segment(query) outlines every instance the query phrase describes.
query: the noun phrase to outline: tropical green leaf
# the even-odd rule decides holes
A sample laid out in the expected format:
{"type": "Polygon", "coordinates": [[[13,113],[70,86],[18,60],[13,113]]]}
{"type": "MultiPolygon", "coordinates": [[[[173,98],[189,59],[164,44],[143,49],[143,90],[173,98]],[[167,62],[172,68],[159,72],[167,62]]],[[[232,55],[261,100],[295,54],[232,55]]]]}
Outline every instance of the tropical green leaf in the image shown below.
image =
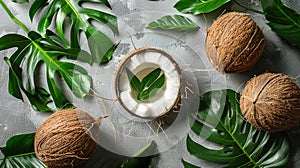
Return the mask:
{"type": "Polygon", "coordinates": [[[5,62],[8,64],[9,68],[9,74],[8,89],[10,94],[15,97],[19,99],[23,100],[22,94],[21,91],[22,90],[25,95],[26,95],[34,110],[45,112],[53,110],[51,108],[46,105],[51,101],[50,96],[50,95],[45,89],[38,87],[36,87],[36,89],[35,94],[32,94],[25,89],[23,85],[21,75],[22,77],[21,68],[17,67],[13,68],[9,58],[5,57],[5,62]]]}
{"type": "Polygon", "coordinates": [[[149,87],[150,87],[153,82],[155,82],[155,80],[159,77],[161,73],[161,69],[159,68],[157,68],[151,72],[146,76],[142,79],[141,86],[142,88],[149,87]]]}
{"type": "Polygon", "coordinates": [[[142,81],[139,80],[138,77],[133,74],[130,70],[126,68],[126,70],[127,76],[131,86],[131,88],[135,93],[137,95],[137,99],[140,100],[146,100],[156,95],[156,94],[160,88],[162,88],[165,82],[165,75],[163,74],[161,74],[161,70],[160,68],[156,68],[156,69],[152,71],[142,79],[142,81]]]}
{"type": "Polygon", "coordinates": [[[123,162],[120,168],[150,168],[151,162],[153,158],[159,156],[157,155],[153,155],[153,153],[157,153],[157,144],[153,141],[147,145],[139,151],[133,155],[133,157],[123,162]]]}
{"type": "Polygon", "coordinates": [[[276,33],[290,42],[294,44],[298,47],[300,47],[300,14],[283,4],[280,0],[264,1],[262,0],[261,3],[266,19],[269,21],[268,24],[275,33],[276,33]]]}
{"type": "Polygon", "coordinates": [[[137,94],[141,92],[141,83],[139,79],[128,69],[126,67],[126,70],[127,76],[131,86],[132,90],[137,94]]]}
{"type": "Polygon", "coordinates": [[[165,76],[163,73],[158,79],[149,84],[149,86],[147,86],[143,87],[142,91],[139,94],[137,98],[139,100],[145,100],[149,99],[154,96],[155,96],[159,89],[162,88],[165,82],[165,76]]]}
{"type": "Polygon", "coordinates": [[[155,21],[149,23],[147,27],[148,28],[154,28],[169,29],[186,30],[190,30],[198,28],[198,25],[196,24],[188,18],[180,15],[167,15],[155,21]]]}
{"type": "Polygon", "coordinates": [[[62,57],[66,57],[75,60],[79,57],[86,58],[90,57],[89,54],[79,49],[66,49],[51,39],[53,38],[53,34],[51,34],[52,37],[46,35],[46,38],[41,37],[41,35],[33,31],[28,33],[28,38],[17,34],[8,34],[0,38],[0,51],[12,48],[17,48],[10,58],[4,58],[9,67],[9,81],[8,88],[10,94],[19,99],[23,99],[21,92],[22,92],[26,95],[34,109],[38,111],[52,111],[48,104],[50,100],[50,94],[57,109],[68,108],[72,108],[74,107],[67,99],[65,95],[61,92],[57,82],[58,77],[58,73],[76,96],[80,98],[89,93],[91,85],[91,78],[87,73],[85,69],[73,63],[59,60],[62,57]],[[44,63],[46,67],[46,78],[48,87],[48,91],[45,89],[38,86],[38,78],[35,78],[35,74],[41,70],[37,68],[40,63],[44,63]]]}
{"type": "Polygon", "coordinates": [[[3,159],[2,163],[0,164],[0,168],[46,168],[46,167],[36,156],[34,152],[34,139],[35,133],[30,133],[32,134],[25,134],[17,135],[12,137],[6,142],[6,146],[2,147],[0,147],[1,152],[3,153],[5,157],[3,159]]]}
{"type": "Polygon", "coordinates": [[[108,37],[94,26],[91,23],[92,20],[104,24],[110,28],[114,34],[118,34],[117,18],[112,15],[98,10],[82,7],[81,3],[87,2],[100,3],[107,5],[109,8],[110,6],[107,0],[41,0],[35,0],[30,8],[29,13],[30,18],[32,19],[36,16],[38,12],[43,13],[39,20],[38,28],[39,32],[45,33],[49,27],[52,22],[55,22],[56,28],[58,35],[62,40],[66,46],[73,48],[80,48],[79,41],[80,41],[79,36],[80,32],[84,32],[87,39],[89,48],[95,62],[99,63],[103,63],[108,62],[111,58],[114,51],[116,47],[109,37],[108,37]],[[70,30],[69,34],[70,40],[68,41],[65,36],[68,32],[66,28],[67,26],[70,30]]]}
{"type": "MultiPolygon", "coordinates": [[[[190,154],[200,159],[218,163],[223,163],[225,168],[240,167],[284,167],[288,161],[289,157],[289,142],[286,134],[273,134],[263,131],[257,129],[252,126],[243,119],[239,106],[239,94],[231,90],[220,90],[216,91],[211,91],[203,95],[201,99],[199,112],[197,113],[196,120],[192,125],[192,131],[197,135],[213,143],[221,145],[222,149],[209,149],[202,145],[197,143],[189,136],[187,138],[187,148],[190,154]]],[[[197,167],[185,161],[184,161],[183,164],[187,167],[197,167]]]]}
{"type": "Polygon", "coordinates": [[[191,13],[195,15],[203,13],[208,13],[213,11],[227,3],[231,1],[232,0],[179,0],[175,5],[174,7],[179,11],[183,13],[191,13]]]}

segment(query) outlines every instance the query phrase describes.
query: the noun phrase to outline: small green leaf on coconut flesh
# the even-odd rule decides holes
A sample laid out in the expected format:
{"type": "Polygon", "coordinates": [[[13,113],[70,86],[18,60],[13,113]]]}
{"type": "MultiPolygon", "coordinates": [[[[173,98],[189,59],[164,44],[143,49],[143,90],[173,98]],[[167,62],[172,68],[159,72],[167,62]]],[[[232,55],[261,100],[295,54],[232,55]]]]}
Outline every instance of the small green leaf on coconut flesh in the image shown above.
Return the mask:
{"type": "Polygon", "coordinates": [[[156,95],[157,91],[161,88],[162,88],[165,82],[165,75],[161,73],[161,69],[159,68],[157,68],[151,72],[142,79],[142,81],[139,80],[130,70],[126,69],[127,75],[130,82],[131,87],[133,91],[137,94],[137,99],[143,101],[141,100],[146,100],[156,95]]]}

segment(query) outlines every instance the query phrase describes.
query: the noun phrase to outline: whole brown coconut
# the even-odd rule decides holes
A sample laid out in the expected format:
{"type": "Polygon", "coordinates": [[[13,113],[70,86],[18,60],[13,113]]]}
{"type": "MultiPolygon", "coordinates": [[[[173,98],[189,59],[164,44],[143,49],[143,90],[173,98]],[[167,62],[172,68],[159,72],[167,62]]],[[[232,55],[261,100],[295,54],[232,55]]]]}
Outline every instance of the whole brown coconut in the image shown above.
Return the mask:
{"type": "Polygon", "coordinates": [[[214,22],[210,28],[207,33],[206,42],[206,52],[208,57],[213,65],[219,72],[224,73],[238,73],[246,70],[252,67],[258,60],[263,52],[265,44],[265,40],[264,36],[262,32],[258,26],[251,18],[244,14],[236,12],[231,12],[221,16],[216,20],[214,22]]]}
{"type": "Polygon", "coordinates": [[[295,84],[293,80],[287,76],[280,74],[270,73],[266,73],[255,77],[250,80],[243,91],[240,100],[240,104],[241,110],[246,120],[254,126],[259,129],[271,132],[278,132],[289,129],[297,124],[300,118],[300,91],[299,87],[295,84]]]}
{"type": "Polygon", "coordinates": [[[96,119],[92,118],[88,113],[75,109],[68,110],[64,110],[58,111],[49,117],[38,129],[35,136],[34,145],[35,152],[37,157],[46,165],[50,168],[66,168],[80,166],[85,164],[91,154],[96,150],[98,146],[96,142],[99,140],[100,134],[99,132],[100,118],[96,119]]]}

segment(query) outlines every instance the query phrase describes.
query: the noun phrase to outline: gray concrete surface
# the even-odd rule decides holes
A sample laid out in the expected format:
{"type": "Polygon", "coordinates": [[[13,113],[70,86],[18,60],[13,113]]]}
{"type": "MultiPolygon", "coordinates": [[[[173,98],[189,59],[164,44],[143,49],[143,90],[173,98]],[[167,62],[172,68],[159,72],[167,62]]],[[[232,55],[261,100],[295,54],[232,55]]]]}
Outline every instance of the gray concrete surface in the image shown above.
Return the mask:
{"type": "MultiPolygon", "coordinates": [[[[288,44],[269,29],[262,15],[250,13],[252,18],[257,22],[262,29],[267,39],[267,43],[265,51],[262,57],[257,64],[252,70],[240,74],[228,75],[224,75],[220,74],[213,69],[205,55],[204,42],[206,29],[212,23],[213,19],[220,15],[225,9],[229,10],[246,11],[232,3],[212,13],[198,16],[186,15],[194,21],[200,26],[199,30],[186,32],[180,31],[148,30],[145,27],[149,22],[165,15],[178,13],[173,7],[177,0],[152,1],[142,0],[110,0],[112,7],[112,13],[118,16],[120,35],[113,39],[121,43],[120,44],[111,62],[104,66],[80,64],[85,67],[94,79],[93,86],[97,93],[105,97],[114,98],[113,86],[114,74],[119,62],[133,47],[128,37],[128,33],[132,35],[135,44],[139,47],[148,46],[161,48],[174,55],[175,59],[181,63],[181,69],[190,68],[194,72],[186,71],[186,77],[189,82],[193,84],[192,88],[196,92],[195,96],[211,89],[230,88],[237,91],[241,91],[245,82],[250,79],[253,75],[258,75],[264,72],[281,72],[295,78],[300,83],[300,50],[288,44]]],[[[218,167],[219,165],[199,160],[188,154],[185,145],[185,136],[188,130],[184,129],[183,133],[174,132],[170,134],[171,138],[171,143],[165,143],[165,137],[162,135],[157,136],[155,134],[148,136],[149,128],[144,121],[139,121],[124,113],[121,108],[109,101],[103,102],[108,110],[112,122],[116,129],[116,133],[108,120],[103,121],[101,128],[102,134],[100,145],[107,150],[121,154],[129,155],[144,145],[150,139],[158,140],[157,137],[162,139],[159,145],[159,149],[163,151],[153,164],[153,167],[166,168],[182,168],[181,157],[203,167],[218,167]]],[[[39,125],[46,119],[49,114],[36,112],[31,109],[27,101],[23,102],[14,98],[8,94],[7,88],[8,74],[8,68],[2,58],[0,60],[0,146],[4,145],[7,139],[15,134],[22,133],[34,132],[39,125]]],[[[70,95],[72,101],[76,104],[78,108],[86,110],[93,116],[98,116],[105,115],[103,107],[100,101],[95,97],[89,97],[82,100],[76,98],[70,95]]],[[[297,127],[288,132],[291,143],[291,158],[287,167],[300,167],[300,147],[298,143],[300,139],[300,132],[298,127],[297,127]]],[[[30,5],[19,5],[6,0],[4,1],[17,17],[33,30],[35,30],[36,24],[36,19],[32,25],[27,14],[30,5]]],[[[3,9],[0,7],[0,36],[9,33],[24,33],[17,25],[13,23],[3,9]]],[[[294,1],[284,1],[300,13],[300,4],[294,1]]],[[[187,99],[185,103],[192,111],[197,107],[197,103],[187,99]]],[[[245,0],[241,2],[257,8],[258,1],[252,0],[249,2],[245,0]]],[[[98,163],[98,156],[89,163],[89,167],[97,167],[98,163]]],[[[185,119],[171,127],[181,126],[185,127],[185,119]]],[[[0,52],[0,57],[8,56],[12,51],[0,52]]],[[[99,154],[108,155],[104,149],[99,154]]],[[[215,147],[215,146],[199,139],[203,143],[215,147]]],[[[82,44],[87,45],[83,40],[82,44]]]]}

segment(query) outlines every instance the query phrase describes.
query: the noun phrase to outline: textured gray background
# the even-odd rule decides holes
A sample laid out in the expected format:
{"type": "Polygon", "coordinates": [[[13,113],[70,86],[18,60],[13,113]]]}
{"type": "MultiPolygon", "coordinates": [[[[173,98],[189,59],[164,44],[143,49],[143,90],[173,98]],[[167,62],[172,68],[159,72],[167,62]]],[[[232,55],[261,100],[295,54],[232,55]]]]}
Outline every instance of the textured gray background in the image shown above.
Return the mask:
{"type": "MultiPolygon", "coordinates": [[[[262,57],[254,68],[255,69],[239,74],[225,76],[213,71],[211,66],[206,57],[204,49],[204,41],[206,28],[212,23],[213,19],[220,15],[225,9],[232,10],[245,11],[243,9],[231,3],[227,4],[224,8],[205,15],[206,23],[203,15],[195,16],[185,14],[200,26],[200,30],[185,32],[177,31],[149,30],[144,28],[148,22],[168,14],[179,13],[172,7],[178,0],[151,1],[141,0],[110,0],[113,9],[112,13],[118,16],[119,20],[120,35],[114,39],[122,42],[116,53],[114,58],[111,63],[103,67],[98,67],[95,65],[92,67],[86,66],[87,70],[91,73],[94,79],[94,87],[97,92],[107,96],[113,96],[111,85],[114,71],[119,60],[123,55],[132,50],[132,47],[128,40],[128,33],[133,35],[138,47],[145,45],[158,46],[165,43],[165,35],[178,39],[177,43],[167,50],[173,49],[190,48],[194,50],[199,58],[194,58],[196,62],[200,60],[201,66],[193,65],[192,68],[207,69],[211,70],[209,77],[214,78],[214,81],[203,76],[203,73],[195,71],[194,74],[199,85],[199,92],[202,93],[210,89],[225,88],[231,88],[238,91],[242,90],[244,82],[251,78],[254,75],[258,75],[264,72],[281,72],[295,78],[299,84],[300,78],[300,50],[288,44],[272,32],[261,15],[253,14],[251,16],[261,27],[267,39],[267,43],[265,51],[262,57]],[[156,38],[152,41],[146,41],[150,34],[154,33],[156,38]],[[162,33],[162,37],[157,37],[158,33],[162,33]]],[[[0,145],[3,146],[8,138],[18,133],[23,133],[34,132],[38,126],[42,123],[49,114],[35,112],[29,107],[28,103],[16,99],[9,95],[7,90],[8,68],[2,58],[0,60],[0,145]]],[[[217,165],[196,159],[188,154],[185,147],[185,138],[178,140],[178,144],[161,154],[152,167],[168,168],[169,167],[182,167],[181,162],[182,157],[190,161],[203,167],[217,167],[217,165]]],[[[300,147],[298,143],[300,139],[300,132],[298,127],[289,131],[289,135],[291,142],[291,159],[287,167],[300,167],[300,147]]],[[[3,9],[0,7],[0,36],[9,33],[19,33],[24,34],[22,30],[14,23],[10,19],[3,9]]],[[[33,30],[36,26],[35,22],[31,24],[27,14],[29,5],[18,5],[6,0],[5,2],[17,17],[33,30]]],[[[91,114],[95,116],[99,115],[96,111],[102,110],[97,99],[87,100],[84,101],[74,98],[72,99],[81,109],[87,109],[91,114]],[[98,105],[91,106],[93,103],[98,105]]],[[[300,4],[295,0],[285,2],[300,13],[300,4]]],[[[86,167],[97,167],[98,163],[98,156],[86,167]]],[[[257,7],[258,1],[250,1],[242,1],[253,7],[257,7]]],[[[110,131],[108,123],[103,123],[102,129],[110,131]]],[[[0,52],[1,57],[8,56],[10,52],[0,52]]],[[[132,130],[138,134],[141,128],[137,126],[132,130]]],[[[115,135],[109,133],[105,133],[101,136],[112,137],[115,135]]],[[[181,59],[187,60],[192,57],[188,56],[181,59]]],[[[99,150],[100,155],[106,153],[99,150]]],[[[108,102],[107,107],[111,107],[108,102]]],[[[126,127],[121,128],[126,130],[126,127]]]]}

